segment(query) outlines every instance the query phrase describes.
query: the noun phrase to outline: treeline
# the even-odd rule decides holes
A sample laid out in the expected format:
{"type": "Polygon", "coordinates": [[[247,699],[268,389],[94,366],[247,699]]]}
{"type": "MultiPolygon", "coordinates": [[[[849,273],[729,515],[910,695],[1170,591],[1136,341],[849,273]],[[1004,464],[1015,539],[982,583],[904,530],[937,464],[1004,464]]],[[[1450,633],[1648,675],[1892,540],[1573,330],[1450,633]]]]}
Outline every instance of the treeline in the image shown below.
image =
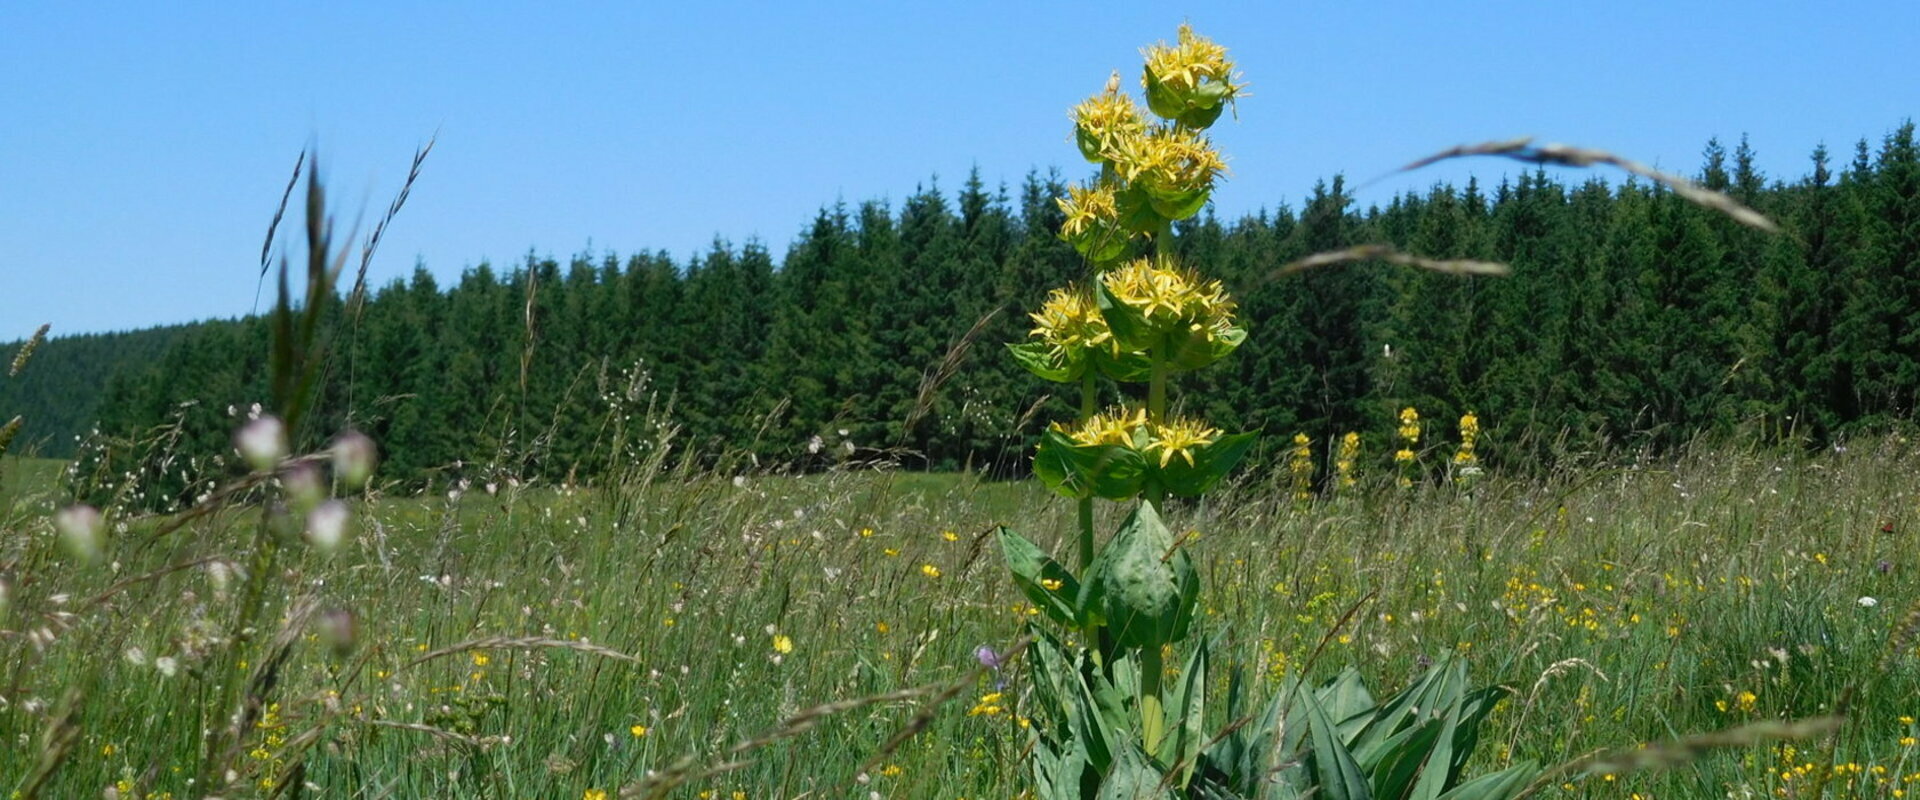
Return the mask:
{"type": "MultiPolygon", "coordinates": [[[[25,341],[0,344],[0,424],[18,415],[24,421],[12,452],[65,456],[73,454],[77,439],[91,434],[100,416],[106,387],[116,379],[144,372],[161,359],[180,340],[207,323],[188,325],[173,325],[133,331],[57,336],[36,350],[23,372],[9,379],[5,371],[25,341]]],[[[27,332],[38,322],[28,320],[27,332]]]]}
{"type": "MultiPolygon", "coordinates": [[[[1510,463],[1603,445],[1660,446],[1734,429],[1808,442],[1908,419],[1920,388],[1920,160],[1910,123],[1839,158],[1817,148],[1807,173],[1789,181],[1760,175],[1744,139],[1731,153],[1711,142],[1696,178],[1779,221],[1782,234],[1761,234],[1641,181],[1566,183],[1539,171],[1490,187],[1441,185],[1376,208],[1355,209],[1340,178],[1315,187],[1304,203],[1229,222],[1204,216],[1176,228],[1178,255],[1228,283],[1251,332],[1240,352],[1179,391],[1226,429],[1265,429],[1271,451],[1300,430],[1321,448],[1345,430],[1361,431],[1372,457],[1387,459],[1396,410],[1412,404],[1429,420],[1430,446],[1468,409],[1485,425],[1481,455],[1510,463]],[[1386,242],[1429,256],[1507,261],[1511,278],[1467,279],[1380,265],[1320,269],[1277,278],[1275,268],[1303,255],[1365,242],[1386,242]]],[[[383,444],[391,477],[419,480],[450,464],[511,456],[516,470],[587,478],[629,458],[646,407],[679,427],[678,447],[770,465],[815,465],[837,457],[892,458],[911,466],[1020,469],[1042,424],[1072,414],[1056,388],[1021,372],[1001,349],[1022,337],[1045,290],[1084,273],[1080,258],[1058,239],[1060,180],[1031,174],[1016,190],[989,191],[975,176],[950,196],[928,187],[894,207],[878,201],[824,208],[779,259],[758,243],[720,243],[683,265],[662,253],[527,260],[511,270],[480,265],[443,287],[424,268],[332,313],[335,352],[320,427],[355,424],[383,444]]],[[[224,450],[235,412],[264,396],[265,327],[258,318],[192,325],[144,368],[118,371],[97,414],[105,431],[127,436],[173,420],[185,446],[204,454],[224,450]]],[[[100,385],[60,367],[61,339],[27,378],[54,381],[77,408],[100,385]]],[[[57,442],[85,423],[68,428],[36,428],[57,442]]],[[[0,409],[15,407],[17,395],[0,383],[0,409]]]]}

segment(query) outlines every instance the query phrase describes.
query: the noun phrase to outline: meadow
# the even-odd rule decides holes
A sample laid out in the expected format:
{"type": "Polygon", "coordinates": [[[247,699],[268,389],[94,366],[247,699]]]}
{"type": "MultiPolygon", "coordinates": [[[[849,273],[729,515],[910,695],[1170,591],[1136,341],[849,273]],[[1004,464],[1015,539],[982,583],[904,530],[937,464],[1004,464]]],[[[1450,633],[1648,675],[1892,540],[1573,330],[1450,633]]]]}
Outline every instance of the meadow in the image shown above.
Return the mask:
{"type": "MultiPolygon", "coordinates": [[[[1030,483],[870,471],[737,478],[662,467],[618,487],[591,489],[517,483],[366,500],[352,543],[329,557],[298,550],[266,599],[281,662],[231,768],[242,796],[588,798],[636,793],[654,772],[693,778],[668,797],[1017,797],[1025,790],[1026,686],[1019,658],[985,672],[975,651],[1012,643],[1032,609],[1003,573],[989,531],[1009,523],[1059,554],[1072,546],[1073,508],[1030,483]]],[[[1557,779],[1544,796],[1644,797],[1845,796],[1901,797],[1916,780],[1920,674],[1911,637],[1920,450],[1891,436],[1814,456],[1730,446],[1518,480],[1492,474],[1470,489],[1368,476],[1336,497],[1290,500],[1285,475],[1255,476],[1169,513],[1206,579],[1199,633],[1221,637],[1215,656],[1268,694],[1289,674],[1322,681],[1350,663],[1375,686],[1401,687],[1437,654],[1464,653],[1476,678],[1515,690],[1490,717],[1475,772],[1524,756],[1555,764],[1599,748],[1662,740],[1761,720],[1847,714],[1833,737],[1708,751],[1678,769],[1557,779]]],[[[54,749],[64,751],[40,796],[190,797],[210,686],[261,672],[216,675],[221,632],[232,614],[217,555],[259,517],[235,506],[160,538],[138,518],[111,536],[108,561],[79,568],[52,546],[53,462],[9,460],[3,559],[14,564],[11,604],[0,634],[6,672],[0,703],[0,787],[22,787],[54,749]],[[48,727],[74,707],[66,734],[48,727]]]]}
{"type": "MultiPolygon", "coordinates": [[[[1144,49],[1145,114],[1115,77],[1073,111],[1076,147],[1101,173],[1058,198],[1058,234],[1091,269],[1050,292],[1007,357],[1064,395],[1079,387],[1076,417],[1039,420],[1047,394],[1009,429],[1044,428],[1009,482],[981,472],[899,472],[913,446],[863,454],[843,428],[834,447],[813,433],[804,458],[778,459],[683,432],[672,392],[600,383],[605,417],[554,404],[551,426],[503,433],[491,462],[468,462],[473,446],[425,455],[355,428],[400,421],[333,408],[364,308],[366,264],[407,190],[366,238],[357,274],[334,230],[316,162],[303,153],[261,250],[263,276],[295,187],[305,185],[306,279],[297,293],[286,261],[245,370],[265,402],[167,401],[130,436],[89,435],[74,462],[12,458],[0,463],[0,782],[11,798],[765,798],[1515,800],[1528,797],[1903,797],[1920,776],[1920,610],[1913,531],[1920,521],[1920,449],[1899,428],[1812,450],[1791,433],[1537,459],[1538,449],[1503,433],[1536,422],[1402,411],[1329,442],[1199,416],[1224,402],[1174,378],[1233,357],[1249,340],[1238,300],[1175,245],[1175,225],[1202,211],[1226,161],[1204,134],[1245,88],[1223,47],[1181,25],[1177,41],[1144,49]],[[570,453],[557,446],[562,419],[599,426],[570,453]],[[1263,434],[1284,460],[1242,462],[1263,434]]],[[[1622,169],[1735,224],[1775,232],[1777,224],[1728,195],[1603,151],[1515,139],[1454,148],[1412,165],[1471,155],[1622,169]]],[[[1273,275],[1367,260],[1460,275],[1507,275],[1506,263],[1415,256],[1379,243],[1324,250],[1270,270],[1273,275]]],[[[922,375],[900,430],[942,414],[938,397],[995,310],[922,375]]],[[[528,288],[515,413],[529,420],[537,312],[528,288]]],[[[402,347],[381,363],[441,377],[402,347]]],[[[483,415],[439,407],[445,427],[467,428],[483,415]]],[[[807,346],[804,360],[845,370],[833,350],[807,346]]],[[[197,392],[205,383],[158,372],[151,382],[197,392]]],[[[16,376],[46,332],[42,327],[10,363],[16,376]]],[[[729,356],[688,352],[702,370],[729,356]]]]}

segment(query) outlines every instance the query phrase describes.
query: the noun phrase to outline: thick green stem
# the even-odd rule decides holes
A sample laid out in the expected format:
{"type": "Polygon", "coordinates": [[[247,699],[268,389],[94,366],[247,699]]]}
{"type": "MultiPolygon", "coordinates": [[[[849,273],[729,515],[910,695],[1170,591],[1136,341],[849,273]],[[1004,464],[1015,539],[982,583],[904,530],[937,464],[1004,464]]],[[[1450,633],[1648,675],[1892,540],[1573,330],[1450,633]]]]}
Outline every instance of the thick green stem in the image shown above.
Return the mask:
{"type": "Polygon", "coordinates": [[[1158,748],[1165,734],[1166,726],[1161,684],[1164,667],[1161,649],[1157,646],[1140,647],[1139,653],[1140,705],[1142,728],[1142,742],[1149,757],[1158,756],[1158,748]]]}
{"type": "MultiPolygon", "coordinates": [[[[1079,534],[1078,561],[1080,574],[1084,576],[1091,564],[1094,553],[1093,498],[1087,497],[1078,500],[1077,517],[1079,534]]],[[[1097,398],[1097,377],[1094,370],[1089,368],[1083,377],[1081,387],[1080,419],[1084,421],[1094,415],[1097,398]]]]}
{"type": "MultiPolygon", "coordinates": [[[[1151,367],[1148,403],[1148,417],[1151,424],[1164,424],[1166,417],[1168,375],[1169,371],[1163,348],[1156,344],[1150,352],[1151,367]]],[[[1146,501],[1154,505],[1156,511],[1161,510],[1166,491],[1155,482],[1149,482],[1153,484],[1148,490],[1146,501]]]]}

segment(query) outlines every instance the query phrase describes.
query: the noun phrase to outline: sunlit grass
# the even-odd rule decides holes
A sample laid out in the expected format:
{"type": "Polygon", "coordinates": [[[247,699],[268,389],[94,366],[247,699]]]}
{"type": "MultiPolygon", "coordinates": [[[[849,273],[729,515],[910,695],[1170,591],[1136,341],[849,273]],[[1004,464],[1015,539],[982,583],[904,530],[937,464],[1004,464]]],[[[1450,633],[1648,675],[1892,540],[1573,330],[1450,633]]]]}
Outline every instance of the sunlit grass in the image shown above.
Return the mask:
{"type": "MultiPolygon", "coordinates": [[[[276,619],[305,604],[352,613],[355,650],[337,657],[315,624],[300,632],[271,712],[258,723],[245,760],[265,776],[287,768],[288,744],[316,729],[328,744],[304,752],[304,780],[328,796],[581,797],[618,788],[688,756],[701,769],[812,705],[950,680],[976,667],[975,648],[1008,644],[1028,610],[981,533],[1008,521],[1059,553],[1073,538],[1072,510],[1031,485],[952,476],[835,473],[808,477],[695,478],[618,491],[528,487],[379,500],[367,505],[356,543],[328,560],[306,552],[290,563],[276,619]]],[[[1518,690],[1490,722],[1487,758],[1567,759],[1594,749],[1769,718],[1825,715],[1852,685],[1852,721],[1833,742],[1725,752],[1682,772],[1587,779],[1576,791],[1606,797],[1795,794],[1823,773],[1838,786],[1901,788],[1915,762],[1916,668],[1912,641],[1890,650],[1902,613],[1916,600],[1918,457],[1900,440],[1809,458],[1728,448],[1677,461],[1520,482],[1490,476],[1468,494],[1449,488],[1397,489],[1390,474],[1368,476],[1340,502],[1295,503],[1282,476],[1259,477],[1198,507],[1175,508],[1177,529],[1201,531],[1191,549],[1208,582],[1204,630],[1224,636],[1220,669],[1240,667],[1266,691],[1302,669],[1317,678],[1352,663],[1377,687],[1403,686],[1425,660],[1450,649],[1470,655],[1475,673],[1518,690]]],[[[41,756],[40,731],[68,688],[85,692],[77,739],[48,796],[94,796],[117,782],[155,796],[191,796],[199,694],[214,680],[206,654],[229,606],[210,569],[190,568],[108,591],[109,585],[211,552],[253,524],[253,514],[231,513],[150,543],[137,525],[113,538],[108,564],[81,571],[59,560],[37,502],[23,502],[4,529],[15,598],[5,622],[0,788],[17,784],[41,756]]],[[[1011,797],[1023,787],[1024,702],[1017,661],[1000,699],[986,682],[950,701],[919,736],[875,760],[919,703],[885,703],[823,719],[816,728],[744,755],[745,766],[697,784],[715,796],[782,796],[1011,797]]],[[[11,473],[44,483],[57,464],[9,464],[11,473]]]]}

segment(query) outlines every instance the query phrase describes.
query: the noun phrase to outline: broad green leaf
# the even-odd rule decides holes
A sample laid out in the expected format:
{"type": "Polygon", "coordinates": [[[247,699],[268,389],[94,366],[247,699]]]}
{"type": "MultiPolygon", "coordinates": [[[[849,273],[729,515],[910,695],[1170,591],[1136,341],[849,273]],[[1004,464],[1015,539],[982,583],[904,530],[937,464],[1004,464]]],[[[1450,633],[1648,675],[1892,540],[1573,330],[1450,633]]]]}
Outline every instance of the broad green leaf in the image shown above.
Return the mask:
{"type": "MultiPolygon", "coordinates": [[[[1439,762],[1435,755],[1435,745],[1444,741],[1447,724],[1439,720],[1430,720],[1423,724],[1405,729],[1387,739],[1371,743],[1366,751],[1354,750],[1355,760],[1369,774],[1374,793],[1380,797],[1405,798],[1417,780],[1424,786],[1435,772],[1430,766],[1439,762]]],[[[1436,772],[1443,777],[1445,772],[1443,767],[1436,772]]]]}
{"type": "Polygon", "coordinates": [[[1172,494],[1187,497],[1196,497],[1205,493],[1231,472],[1258,439],[1259,431],[1223,435],[1211,444],[1192,449],[1193,463],[1189,464],[1182,455],[1173,457],[1163,466],[1156,460],[1151,462],[1162,485],[1172,494]]]}
{"type": "Polygon", "coordinates": [[[1129,745],[1118,754],[1112,768],[1103,782],[1095,800],[1174,800],[1177,796],[1172,789],[1163,787],[1163,775],[1137,747],[1129,745]]]}
{"type": "Polygon", "coordinates": [[[1156,214],[1171,220],[1182,220],[1190,218],[1204,208],[1210,197],[1211,187],[1180,191],[1174,190],[1162,190],[1149,186],[1147,190],[1150,202],[1156,214]]]}
{"type": "Polygon", "coordinates": [[[1173,641],[1182,621],[1183,588],[1175,567],[1166,557],[1173,549],[1171,536],[1150,503],[1141,503],[1100,551],[1090,572],[1088,599],[1098,606],[1116,642],[1123,647],[1157,647],[1173,641]]]}
{"type": "Polygon", "coordinates": [[[1194,648],[1186,662],[1174,692],[1169,698],[1165,729],[1169,733],[1159,750],[1160,759],[1170,767],[1179,769],[1174,786],[1184,789],[1191,781],[1209,734],[1204,727],[1204,716],[1207,666],[1211,642],[1204,642],[1194,648]]]}
{"type": "Polygon", "coordinates": [[[1461,704],[1457,701],[1446,707],[1444,720],[1436,738],[1428,747],[1429,753],[1424,754],[1424,762],[1411,795],[1412,800],[1436,800],[1453,782],[1452,764],[1455,760],[1456,732],[1461,722],[1461,704]]]}
{"type": "Polygon", "coordinates": [[[1480,776],[1462,783],[1440,796],[1439,800],[1508,800],[1516,796],[1541,773],[1541,769],[1535,762],[1528,760],[1499,771],[1480,776]]]}
{"type": "Polygon", "coordinates": [[[1165,219],[1154,210],[1150,197],[1141,186],[1131,185],[1115,194],[1120,225],[1133,233],[1152,234],[1159,232],[1166,223],[1165,219]]]}
{"type": "Polygon", "coordinates": [[[1150,352],[1159,342],[1161,337],[1158,328],[1140,311],[1120,301],[1113,296],[1103,280],[1094,280],[1093,285],[1096,305],[1122,348],[1133,351],[1150,352]]]}
{"type": "Polygon", "coordinates": [[[1044,342],[1032,341],[1006,345],[1016,362],[1033,374],[1045,380],[1057,382],[1072,382],[1079,381],[1088,365],[1083,358],[1077,359],[1068,354],[1057,354],[1044,342]]]}
{"type": "Polygon", "coordinates": [[[1330,800],[1372,800],[1371,786],[1350,752],[1341,741],[1338,732],[1312,691],[1303,689],[1297,693],[1297,702],[1303,707],[1307,717],[1308,736],[1312,747],[1307,759],[1317,790],[1316,797],[1324,797],[1330,800]]]}
{"type": "Polygon", "coordinates": [[[1191,330],[1175,333],[1166,337],[1164,351],[1173,369],[1180,371],[1190,371],[1200,369],[1215,363],[1238,348],[1245,341],[1247,334],[1243,327],[1236,326],[1219,333],[1191,330]]]}
{"type": "Polygon", "coordinates": [[[1042,435],[1034,460],[1034,474],[1053,492],[1069,498],[1099,497],[1118,500],[1130,499],[1138,494],[1145,480],[1145,459],[1132,448],[1115,445],[1078,445],[1064,433],[1050,429],[1042,435]]]}
{"type": "Polygon", "coordinates": [[[1117,356],[1105,350],[1097,350],[1092,353],[1092,362],[1102,373],[1115,381],[1133,383],[1143,383],[1150,381],[1152,368],[1151,359],[1143,352],[1124,350],[1117,356]]]}
{"type": "Polygon", "coordinates": [[[1062,565],[1020,534],[1003,526],[998,529],[997,537],[1004,557],[1017,585],[1032,603],[1054,621],[1072,627],[1078,627],[1082,622],[1076,603],[1080,592],[1079,581],[1062,565]]]}

